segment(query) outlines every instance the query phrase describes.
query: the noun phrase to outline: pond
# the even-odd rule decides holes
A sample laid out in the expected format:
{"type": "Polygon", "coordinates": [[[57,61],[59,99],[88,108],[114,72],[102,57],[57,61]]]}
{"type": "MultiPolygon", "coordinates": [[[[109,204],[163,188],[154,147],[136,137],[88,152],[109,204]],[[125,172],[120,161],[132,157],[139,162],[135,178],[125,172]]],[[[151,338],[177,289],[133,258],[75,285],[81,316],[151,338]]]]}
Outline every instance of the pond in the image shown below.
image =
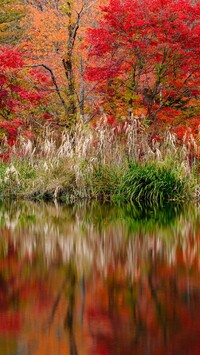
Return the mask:
{"type": "Polygon", "coordinates": [[[79,355],[186,354],[200,354],[200,208],[194,204],[185,206],[179,205],[169,205],[164,208],[154,208],[129,205],[121,207],[102,205],[95,203],[90,205],[84,204],[68,207],[52,204],[37,204],[33,202],[15,202],[0,205],[0,354],[5,355],[75,355],[79,355]]]}

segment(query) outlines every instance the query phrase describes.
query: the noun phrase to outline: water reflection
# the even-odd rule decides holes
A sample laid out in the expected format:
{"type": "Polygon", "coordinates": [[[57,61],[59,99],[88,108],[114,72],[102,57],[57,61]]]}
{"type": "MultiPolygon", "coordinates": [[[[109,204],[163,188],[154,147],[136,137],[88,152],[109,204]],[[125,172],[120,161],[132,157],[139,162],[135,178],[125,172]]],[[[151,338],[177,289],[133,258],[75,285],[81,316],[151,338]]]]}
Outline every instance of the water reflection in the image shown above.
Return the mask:
{"type": "Polygon", "coordinates": [[[8,205],[4,204],[0,207],[0,354],[62,354],[98,354],[200,354],[199,332],[200,328],[200,251],[199,247],[200,229],[200,211],[198,206],[169,205],[162,209],[145,208],[131,205],[124,207],[101,206],[97,204],[68,207],[42,204],[16,202],[8,205]]]}

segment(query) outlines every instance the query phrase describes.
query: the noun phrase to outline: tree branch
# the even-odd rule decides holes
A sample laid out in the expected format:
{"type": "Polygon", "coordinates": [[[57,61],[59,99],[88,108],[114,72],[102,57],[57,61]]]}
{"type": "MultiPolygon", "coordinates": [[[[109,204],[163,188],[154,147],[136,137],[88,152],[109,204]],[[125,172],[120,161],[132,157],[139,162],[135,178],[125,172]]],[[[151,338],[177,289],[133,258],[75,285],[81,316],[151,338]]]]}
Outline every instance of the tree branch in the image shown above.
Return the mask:
{"type": "Polygon", "coordinates": [[[66,115],[68,115],[68,109],[66,104],[62,96],[59,88],[54,74],[52,70],[53,69],[50,69],[47,65],[43,64],[37,64],[33,65],[29,65],[24,67],[31,67],[33,68],[42,67],[48,71],[50,73],[52,81],[55,87],[56,92],[65,110],[66,115]]]}

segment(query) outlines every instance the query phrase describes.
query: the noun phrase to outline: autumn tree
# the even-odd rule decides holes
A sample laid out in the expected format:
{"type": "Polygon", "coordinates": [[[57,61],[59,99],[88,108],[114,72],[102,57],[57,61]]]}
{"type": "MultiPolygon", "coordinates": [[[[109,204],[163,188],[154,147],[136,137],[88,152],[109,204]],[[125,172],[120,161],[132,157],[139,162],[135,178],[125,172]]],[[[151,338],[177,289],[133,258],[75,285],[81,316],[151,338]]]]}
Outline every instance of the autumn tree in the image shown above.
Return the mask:
{"type": "Polygon", "coordinates": [[[82,45],[86,36],[86,30],[88,23],[92,23],[98,8],[98,0],[85,0],[81,1],[75,0],[66,1],[62,0],[56,1],[51,0],[47,1],[33,0],[26,0],[29,26],[26,32],[25,48],[27,57],[31,58],[32,64],[42,66],[46,68],[48,74],[53,73],[57,85],[57,89],[54,84],[55,95],[51,97],[51,107],[52,113],[56,118],[60,125],[65,125],[70,131],[75,126],[80,116],[84,116],[84,109],[87,89],[85,83],[84,72],[88,62],[87,50],[83,49],[82,45]],[[60,94],[57,95],[59,90],[60,94]]]}
{"type": "Polygon", "coordinates": [[[19,1],[15,0],[1,0],[0,13],[0,45],[5,44],[12,44],[17,42],[22,34],[23,30],[21,24],[21,20],[24,16],[24,13],[21,5],[19,1]]]}
{"type": "Polygon", "coordinates": [[[0,126],[6,135],[9,145],[13,145],[17,139],[18,131],[24,132],[37,125],[38,118],[43,119],[46,112],[45,107],[46,105],[47,89],[49,82],[49,78],[42,72],[31,68],[27,68],[21,53],[12,47],[2,46],[4,47],[0,47],[0,126]]]}
{"type": "MultiPolygon", "coordinates": [[[[69,114],[68,115],[68,126],[72,131],[77,122],[77,115],[78,111],[83,114],[84,113],[83,104],[83,91],[79,97],[76,89],[75,74],[75,64],[76,62],[75,57],[77,54],[75,50],[78,36],[78,31],[82,23],[84,15],[88,15],[90,8],[94,6],[97,0],[82,0],[81,5],[75,4],[75,0],[70,0],[65,4],[64,10],[68,18],[68,27],[67,25],[68,33],[68,37],[65,54],[62,61],[64,67],[68,85],[69,114]]],[[[81,55],[80,62],[80,69],[79,73],[83,79],[82,72],[82,68],[83,58],[81,55]]]]}
{"type": "Polygon", "coordinates": [[[103,19],[99,21],[96,27],[89,30],[88,39],[89,44],[92,48],[93,63],[87,72],[87,78],[91,81],[96,83],[96,92],[99,98],[98,104],[103,106],[105,110],[119,116],[128,109],[138,112],[138,108],[145,114],[151,125],[158,125],[162,121],[172,124],[174,122],[184,120],[190,117],[196,118],[199,114],[198,102],[200,90],[200,49],[199,45],[200,27],[200,5],[199,1],[179,0],[123,0],[110,0],[109,6],[102,7],[103,19]]]}

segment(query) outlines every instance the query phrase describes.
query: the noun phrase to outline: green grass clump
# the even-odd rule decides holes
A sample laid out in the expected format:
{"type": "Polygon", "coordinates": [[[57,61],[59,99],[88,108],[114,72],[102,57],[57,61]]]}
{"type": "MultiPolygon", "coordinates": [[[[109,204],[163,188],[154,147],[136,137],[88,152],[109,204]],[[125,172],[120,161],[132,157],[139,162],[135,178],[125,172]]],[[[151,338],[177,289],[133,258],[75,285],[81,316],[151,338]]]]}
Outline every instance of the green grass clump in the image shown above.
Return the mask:
{"type": "Polygon", "coordinates": [[[143,164],[135,163],[131,163],[128,170],[124,175],[123,182],[120,188],[119,193],[119,197],[123,200],[129,202],[133,201],[144,202],[152,204],[161,204],[171,200],[175,200],[184,199],[189,197],[189,187],[185,178],[181,178],[180,170],[179,172],[174,169],[158,163],[154,162],[155,163],[148,163],[143,164]]]}
{"type": "Polygon", "coordinates": [[[116,195],[120,185],[122,174],[122,169],[114,165],[112,165],[114,166],[98,164],[100,165],[95,166],[92,173],[92,176],[88,177],[88,182],[90,183],[91,187],[91,191],[90,193],[92,198],[100,199],[100,200],[104,201],[108,201],[112,199],[114,195],[116,195]]]}
{"type": "Polygon", "coordinates": [[[71,165],[68,159],[53,159],[51,160],[41,161],[34,165],[34,175],[30,176],[26,179],[26,183],[25,187],[22,191],[22,196],[29,199],[48,200],[52,200],[56,198],[60,199],[63,194],[65,195],[72,194],[74,189],[76,188],[75,174],[71,165]]]}
{"type": "MultiPolygon", "coordinates": [[[[35,177],[34,170],[31,165],[30,165],[28,160],[18,160],[14,161],[14,160],[10,163],[6,163],[0,162],[0,198],[2,199],[6,198],[15,197],[23,190],[30,179],[34,179],[35,177]]],[[[28,186],[27,186],[28,189],[30,187],[28,186]]]]}

